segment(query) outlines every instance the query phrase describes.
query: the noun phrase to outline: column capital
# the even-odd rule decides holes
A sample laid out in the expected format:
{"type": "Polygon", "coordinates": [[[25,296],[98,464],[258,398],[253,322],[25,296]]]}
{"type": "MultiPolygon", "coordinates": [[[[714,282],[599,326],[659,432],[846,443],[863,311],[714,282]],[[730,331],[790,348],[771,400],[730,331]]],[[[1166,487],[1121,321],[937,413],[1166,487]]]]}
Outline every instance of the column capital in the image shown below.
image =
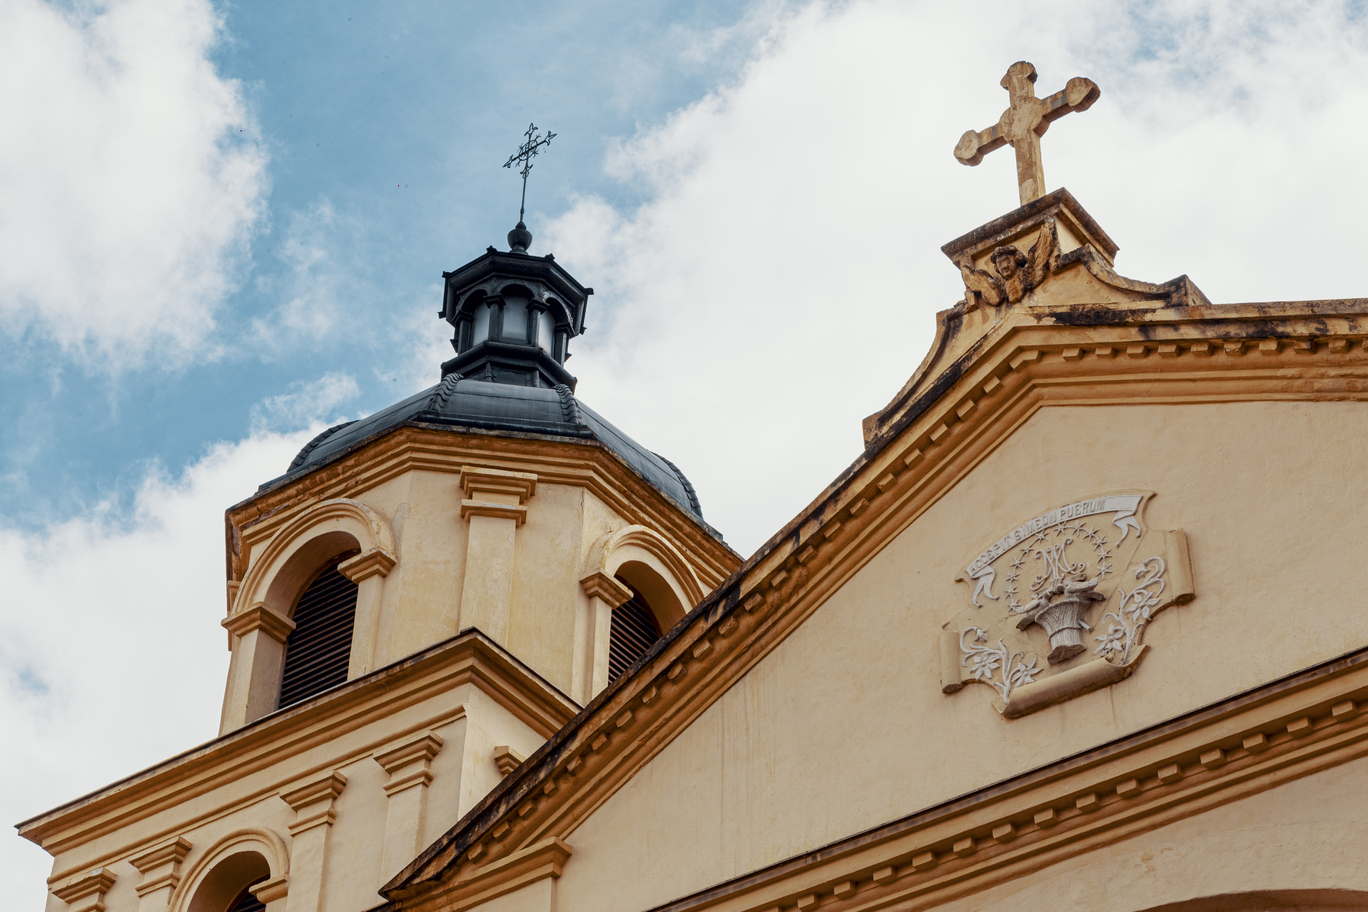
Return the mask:
{"type": "Polygon", "coordinates": [[[340,563],[337,568],[341,574],[354,584],[377,575],[385,578],[397,562],[397,558],[384,548],[375,548],[340,563]]]}
{"type": "Polygon", "coordinates": [[[64,886],[53,890],[53,894],[70,906],[69,912],[103,912],[105,906],[102,898],[115,881],[116,875],[106,867],[100,867],[73,879],[64,886]]]}
{"type": "Polygon", "coordinates": [[[386,772],[391,774],[416,761],[421,761],[425,764],[432,760],[444,744],[444,739],[433,733],[424,733],[386,750],[374,754],[373,758],[386,772]]]}
{"type": "Polygon", "coordinates": [[[632,590],[615,578],[601,571],[597,571],[585,577],[580,581],[581,587],[585,594],[592,598],[600,598],[611,608],[616,608],[630,600],[633,595],[632,590]]]}
{"type": "Polygon", "coordinates": [[[464,466],[461,471],[460,484],[465,496],[460,505],[460,514],[463,520],[475,516],[483,516],[515,520],[519,526],[526,522],[527,510],[524,504],[535,493],[537,477],[534,473],[515,472],[475,466],[464,466]]]}
{"type": "Polygon", "coordinates": [[[220,623],[232,636],[241,637],[253,631],[260,629],[273,639],[283,644],[296,626],[293,621],[280,615],[266,607],[264,603],[258,602],[244,611],[231,615],[220,623]]]}
{"type": "Polygon", "coordinates": [[[297,820],[289,825],[290,832],[294,836],[320,825],[331,826],[336,816],[332,806],[335,799],[341,793],[347,782],[347,777],[340,772],[332,771],[305,782],[288,791],[280,793],[280,797],[296,811],[297,820]]]}
{"type": "Polygon", "coordinates": [[[173,840],[159,845],[131,859],[130,863],[142,876],[135,889],[140,897],[164,887],[174,889],[181,880],[180,865],[192,847],[192,843],[182,835],[173,840]]]}

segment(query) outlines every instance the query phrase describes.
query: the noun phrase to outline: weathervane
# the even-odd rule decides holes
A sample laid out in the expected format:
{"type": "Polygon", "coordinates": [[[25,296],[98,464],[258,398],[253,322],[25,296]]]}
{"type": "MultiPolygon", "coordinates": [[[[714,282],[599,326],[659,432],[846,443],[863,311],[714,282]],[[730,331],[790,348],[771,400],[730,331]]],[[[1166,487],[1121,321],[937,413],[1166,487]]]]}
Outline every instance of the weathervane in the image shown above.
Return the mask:
{"type": "Polygon", "coordinates": [[[1010,105],[995,125],[982,131],[969,130],[961,137],[954,150],[955,157],[964,165],[977,165],[985,154],[1010,143],[1015,150],[1021,206],[1046,195],[1039,138],[1045,133],[1051,122],[1073,111],[1084,111],[1100,97],[1100,89],[1089,79],[1076,76],[1067,82],[1065,89],[1044,99],[1037,99],[1033,90],[1037,75],[1034,65],[1020,60],[1011,66],[999,84],[1010,93],[1010,105]]]}
{"type": "Polygon", "coordinates": [[[525,202],[527,178],[533,166],[532,160],[539,152],[542,147],[549,146],[550,140],[558,134],[548,132],[543,136],[539,135],[534,123],[530,123],[525,135],[528,139],[520,147],[517,153],[511,156],[503,166],[510,169],[516,163],[521,163],[521,168],[516,172],[521,174],[523,182],[522,195],[520,206],[519,227],[523,226],[525,210],[525,202]]]}

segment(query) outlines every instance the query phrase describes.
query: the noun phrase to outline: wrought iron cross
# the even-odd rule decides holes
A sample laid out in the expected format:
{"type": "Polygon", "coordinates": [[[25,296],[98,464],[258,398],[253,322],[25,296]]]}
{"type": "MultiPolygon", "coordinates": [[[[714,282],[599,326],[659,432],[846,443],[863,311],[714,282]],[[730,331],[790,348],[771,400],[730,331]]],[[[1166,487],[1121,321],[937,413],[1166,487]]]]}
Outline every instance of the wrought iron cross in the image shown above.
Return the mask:
{"type": "Polygon", "coordinates": [[[997,124],[983,131],[966,131],[954,149],[955,156],[963,165],[977,165],[987,153],[1009,143],[1015,150],[1021,204],[1025,205],[1046,194],[1039,138],[1045,133],[1051,122],[1073,111],[1084,111],[1100,97],[1100,89],[1090,79],[1075,77],[1069,80],[1065,89],[1042,100],[1035,97],[1034,88],[1037,75],[1034,65],[1020,60],[1010,67],[1000,84],[1009,91],[1010,105],[997,124]]]}
{"type": "Polygon", "coordinates": [[[521,163],[521,167],[517,173],[521,174],[523,180],[522,195],[520,206],[519,224],[524,220],[527,178],[533,166],[532,160],[539,152],[542,147],[549,146],[550,140],[557,135],[548,131],[544,136],[538,134],[534,123],[530,123],[525,135],[527,139],[520,147],[517,153],[511,156],[503,167],[510,168],[516,163],[521,163]]]}

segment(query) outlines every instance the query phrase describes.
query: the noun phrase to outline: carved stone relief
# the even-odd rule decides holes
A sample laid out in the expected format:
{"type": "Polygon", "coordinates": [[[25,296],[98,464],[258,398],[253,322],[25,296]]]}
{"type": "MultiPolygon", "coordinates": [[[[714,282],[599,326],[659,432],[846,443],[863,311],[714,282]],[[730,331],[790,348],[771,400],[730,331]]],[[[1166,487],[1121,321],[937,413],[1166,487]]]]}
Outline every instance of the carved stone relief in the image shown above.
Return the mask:
{"type": "Polygon", "coordinates": [[[968,586],[967,604],[941,631],[942,691],[949,695],[972,683],[986,684],[997,692],[996,709],[1010,719],[1120,681],[1132,673],[1148,649],[1142,642],[1146,628],[1163,609],[1194,598],[1186,535],[1181,531],[1147,530],[1142,511],[1153,493],[1128,491],[1076,501],[1041,514],[1003,534],[970,561],[959,579],[968,586]]]}
{"type": "Polygon", "coordinates": [[[957,261],[966,287],[966,310],[977,308],[979,300],[994,306],[1007,302],[1016,303],[1040,285],[1057,266],[1060,257],[1057,226],[1054,218],[1047,218],[1028,254],[1013,245],[1004,245],[993,250],[989,257],[990,269],[975,269],[972,259],[966,256],[957,261]]]}

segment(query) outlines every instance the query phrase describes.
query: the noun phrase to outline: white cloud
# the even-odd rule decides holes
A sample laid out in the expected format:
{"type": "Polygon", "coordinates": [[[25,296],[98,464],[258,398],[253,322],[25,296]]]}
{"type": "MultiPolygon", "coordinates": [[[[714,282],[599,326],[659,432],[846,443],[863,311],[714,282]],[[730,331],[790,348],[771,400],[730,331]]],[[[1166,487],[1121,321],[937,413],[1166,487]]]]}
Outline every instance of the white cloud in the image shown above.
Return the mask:
{"type": "Polygon", "coordinates": [[[252,410],[252,426],[259,431],[270,430],[294,430],[306,425],[320,423],[328,424],[336,417],[338,407],[353,400],[359,395],[358,385],[351,375],[338,372],[330,372],[315,380],[307,382],[297,382],[291,385],[292,392],[266,398],[252,410]]]}
{"type": "Polygon", "coordinates": [[[1293,299],[1358,293],[1356,217],[1368,190],[1364,171],[1347,163],[1368,130],[1358,112],[1368,107],[1368,30],[1338,2],[1091,4],[1067,0],[966,5],[867,1],[770,8],[772,26],[739,79],[620,146],[607,162],[609,174],[646,186],[649,202],[629,212],[588,197],[538,232],[539,245],[597,290],[575,362],[582,397],[643,443],[670,456],[697,483],[706,515],[746,554],[791,518],[861,451],[860,418],[883,406],[922,360],[934,333],[934,315],[963,295],[957,274],[938,246],[1017,205],[1011,149],[995,152],[975,169],[957,165],[950,152],[963,130],[993,124],[1008,101],[998,82],[1009,63],[1025,57],[1038,65],[1040,95],[1056,91],[1073,75],[1090,75],[1103,89],[1093,109],[1058,121],[1043,140],[1048,186],[1067,185],[1121,246],[1120,272],[1155,282],[1186,272],[1215,300],[1293,299]]]}
{"type": "Polygon", "coordinates": [[[394,339],[406,359],[399,370],[390,373],[395,384],[395,391],[399,397],[405,397],[433,386],[440,381],[440,365],[456,355],[450,341],[455,331],[444,320],[435,320],[433,303],[442,301],[443,288],[440,284],[431,287],[426,293],[407,307],[399,310],[391,321],[394,339]]]}
{"type": "Polygon", "coordinates": [[[67,6],[35,0],[5,0],[0,3],[0,108],[5,115],[0,137],[0,323],[11,335],[33,330],[107,367],[140,363],[154,352],[157,362],[174,366],[205,350],[218,304],[232,287],[231,270],[262,211],[266,159],[237,83],[220,77],[206,56],[219,38],[220,21],[209,0],[112,0],[67,6]]]}
{"type": "MultiPolygon", "coordinates": [[[[218,623],[226,612],[223,509],[253,493],[259,483],[280,475],[299,448],[319,427],[288,435],[258,434],[237,443],[218,445],[175,480],[155,470],[145,477],[131,512],[124,517],[105,507],[34,534],[0,526],[0,577],[6,581],[0,605],[0,731],[5,732],[5,775],[0,778],[0,813],[8,824],[35,815],[216,736],[228,656],[224,632],[218,623]]],[[[50,856],[12,835],[0,843],[0,883],[6,884],[6,908],[43,909],[50,856]]]]}
{"type": "Polygon", "coordinates": [[[286,267],[279,275],[264,275],[257,278],[258,291],[283,302],[268,313],[253,318],[243,339],[257,356],[278,355],[295,349],[303,341],[315,346],[339,329],[354,329],[364,317],[365,300],[373,294],[363,278],[357,254],[371,250],[361,219],[338,212],[328,198],[321,198],[306,208],[292,212],[276,255],[286,267]]]}

